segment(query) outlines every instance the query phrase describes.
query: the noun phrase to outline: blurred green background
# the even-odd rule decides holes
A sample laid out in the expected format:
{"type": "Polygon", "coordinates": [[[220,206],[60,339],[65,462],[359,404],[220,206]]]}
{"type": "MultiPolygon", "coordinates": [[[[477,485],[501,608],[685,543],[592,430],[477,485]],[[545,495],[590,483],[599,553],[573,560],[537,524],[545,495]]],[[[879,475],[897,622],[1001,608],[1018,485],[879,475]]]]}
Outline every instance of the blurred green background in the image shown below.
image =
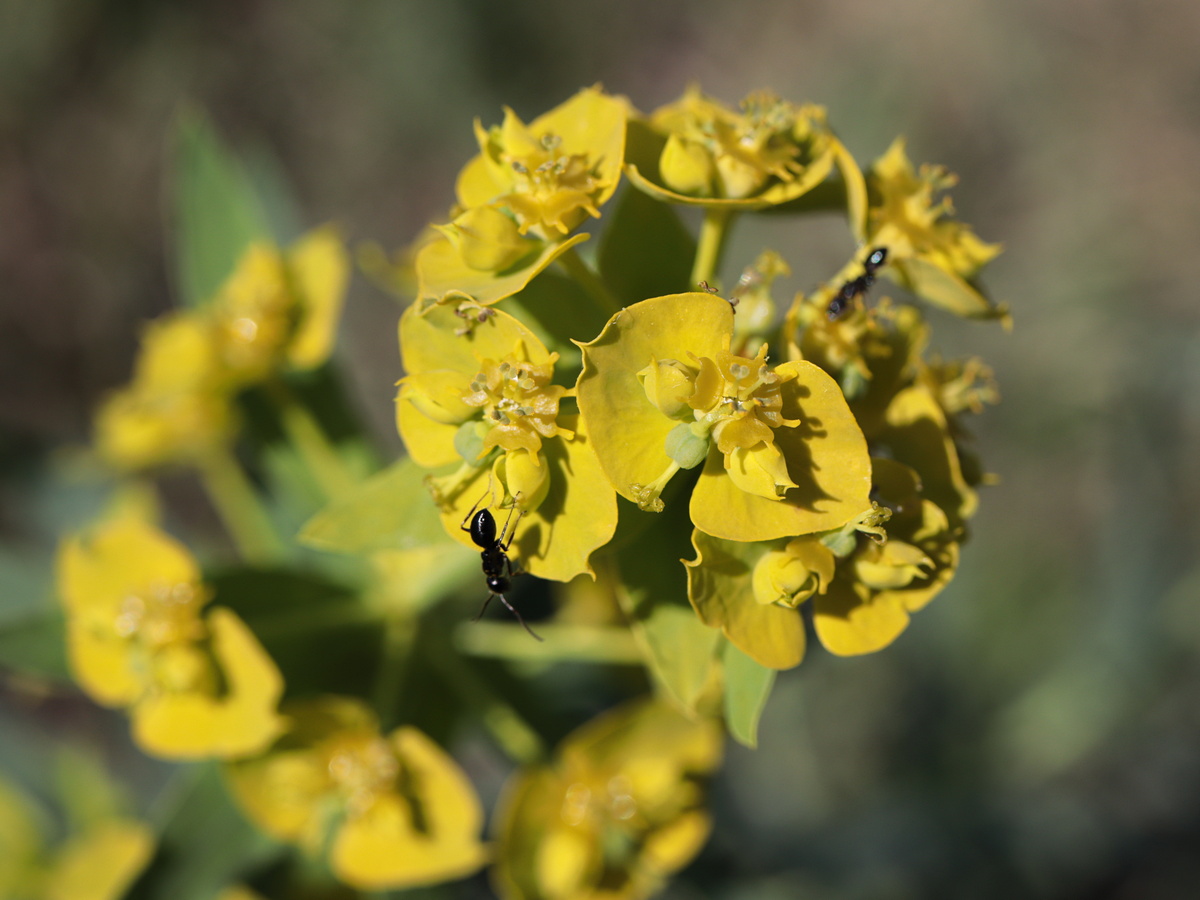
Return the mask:
{"type": "MultiPolygon", "coordinates": [[[[949,356],[980,354],[996,368],[1004,402],[973,422],[979,451],[1001,483],[985,492],[957,580],[890,649],[868,658],[835,659],[819,650],[777,682],[757,752],[735,746],[713,793],[717,827],[706,851],[667,893],[672,898],[1193,898],[1200,890],[1200,306],[1197,295],[1197,166],[1200,160],[1200,4],[1164,2],[826,2],[373,0],[107,0],[0,0],[0,630],[52,602],[51,571],[56,534],[80,522],[96,499],[66,477],[99,398],[128,378],[141,322],[172,305],[164,193],[166,136],[182,102],[198,102],[243,155],[280,161],[307,225],[337,219],[350,239],[400,247],[450,205],[456,171],[474,151],[471,119],[498,122],[505,104],[528,120],[596,81],[649,112],[694,82],[731,105],[755,87],[828,106],[831,123],[864,165],[904,133],[913,160],[943,163],[962,177],[953,195],[960,217],[1007,250],[985,273],[992,295],[1013,307],[1015,331],[932,313],[936,346],[949,356]]],[[[133,751],[120,716],[105,714],[69,690],[7,674],[0,683],[0,771],[45,793],[47,749],[69,743],[98,748],[110,770],[153,799],[168,770],[133,751]]],[[[392,424],[398,303],[357,277],[339,346],[354,398],[389,455],[400,452],[392,424]]],[[[778,222],[741,232],[728,253],[727,281],[768,241],[794,266],[794,288],[807,288],[836,271],[850,250],[842,224],[778,222]]],[[[195,485],[181,477],[164,483],[169,502],[201,527],[216,522],[195,485]]],[[[480,878],[438,896],[485,896],[480,878]]]]}

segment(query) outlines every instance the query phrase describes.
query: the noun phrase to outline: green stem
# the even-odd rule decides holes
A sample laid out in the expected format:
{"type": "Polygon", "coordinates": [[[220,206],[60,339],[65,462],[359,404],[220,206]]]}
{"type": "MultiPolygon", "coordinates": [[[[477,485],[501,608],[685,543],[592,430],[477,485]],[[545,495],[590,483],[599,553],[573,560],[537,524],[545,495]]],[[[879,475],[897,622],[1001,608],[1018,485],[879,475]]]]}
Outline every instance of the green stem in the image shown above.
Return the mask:
{"type": "Polygon", "coordinates": [[[541,738],[516,710],[495,693],[487,682],[475,672],[469,660],[451,650],[448,645],[424,647],[427,658],[452,690],[470,707],[476,710],[482,722],[504,752],[512,759],[522,765],[534,764],[546,758],[547,750],[541,738]]]}
{"type": "Polygon", "coordinates": [[[558,257],[559,264],[566,270],[567,274],[581,286],[605,316],[609,317],[620,311],[622,305],[611,292],[603,281],[581,258],[573,246],[558,257]]]}
{"type": "Polygon", "coordinates": [[[724,246],[734,214],[731,210],[720,208],[710,208],[706,210],[702,225],[690,280],[690,289],[697,290],[702,282],[712,282],[719,267],[724,246]]]}
{"type": "Polygon", "coordinates": [[[416,631],[416,622],[408,616],[393,616],[388,618],[385,630],[383,658],[379,669],[373,694],[373,704],[385,731],[393,727],[396,708],[403,689],[403,684],[416,631]]]}
{"type": "Polygon", "coordinates": [[[202,483],[230,535],[243,558],[252,564],[267,565],[277,562],[286,556],[286,547],[274,528],[257,492],[228,447],[218,446],[201,455],[198,467],[202,483]]]}
{"type": "Polygon", "coordinates": [[[630,632],[624,628],[596,627],[568,625],[538,624],[539,634],[546,639],[543,643],[531,642],[527,632],[519,626],[496,622],[479,621],[460,628],[455,637],[456,646],[464,653],[479,657],[489,657],[523,661],[554,662],[564,661],[624,665],[641,665],[643,658],[630,632]]]}
{"type": "Polygon", "coordinates": [[[282,381],[276,380],[268,385],[269,394],[279,407],[283,426],[287,436],[327,499],[333,499],[347,492],[356,485],[357,481],[346,468],[338,452],[310,412],[292,393],[282,381]]]}

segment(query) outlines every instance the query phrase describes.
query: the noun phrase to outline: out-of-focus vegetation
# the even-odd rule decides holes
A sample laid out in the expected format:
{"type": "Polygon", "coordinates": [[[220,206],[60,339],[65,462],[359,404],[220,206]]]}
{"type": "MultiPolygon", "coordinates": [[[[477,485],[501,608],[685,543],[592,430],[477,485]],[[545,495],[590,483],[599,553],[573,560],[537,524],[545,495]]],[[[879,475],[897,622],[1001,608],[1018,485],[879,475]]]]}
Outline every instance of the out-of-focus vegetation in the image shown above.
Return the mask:
{"type": "MultiPolygon", "coordinates": [[[[994,367],[1005,401],[971,424],[999,485],[987,490],[955,582],[888,651],[838,660],[814,648],[802,666],[779,677],[754,751],[731,745],[713,792],[714,835],[698,860],[671,883],[670,896],[862,898],[955,897],[1186,897],[1200,878],[1193,851],[1200,842],[1200,528],[1191,512],[1200,497],[1200,312],[1191,260],[1198,236],[1188,182],[1200,149],[1195,42],[1200,14],[1188,4],[991,4],[943,8],[893,4],[551,3],[381,2],[120,3],[11,0],[0,11],[0,656],[11,671],[56,652],[24,624],[51,602],[56,539],[94,514],[102,501],[76,451],[89,439],[92,408],[129,377],[141,322],[161,314],[182,289],[162,210],[169,126],[185,101],[202,105],[265,182],[285,177],[269,207],[280,222],[338,220],[347,239],[406,245],[425,221],[442,217],[457,167],[476,150],[468,123],[507,104],[528,119],[595,81],[651,110],[694,81],[730,101],[760,85],[834,109],[840,136],[859,159],[874,159],[901,132],[914,158],[943,162],[962,177],[954,202],[980,233],[1006,245],[987,282],[1017,318],[1012,336],[933,313],[938,348],[948,356],[980,352],[994,367]]],[[[220,794],[208,769],[186,783],[133,748],[124,722],[57,681],[7,675],[0,687],[0,771],[44,806],[50,845],[69,833],[61,799],[97,793],[48,762],[63,747],[84,753],[127,788],[137,817],[171,825],[170,840],[211,847],[170,878],[204,878],[229,842],[265,860],[272,851],[229,807],[188,805],[188,795],[220,794]]],[[[352,285],[341,338],[348,395],[384,447],[399,453],[392,422],[397,304],[360,277],[352,285]]],[[[789,241],[770,236],[797,272],[835,271],[848,250],[842,230],[805,222],[789,241]]],[[[163,482],[171,513],[222,550],[215,514],[192,478],[163,482]]],[[[490,809],[504,773],[482,738],[458,752],[490,809]]],[[[547,684],[564,733],[591,715],[570,671],[547,684]]],[[[747,228],[727,253],[738,261],[765,240],[747,228]]],[[[439,896],[485,895],[483,879],[446,888],[439,896]]]]}

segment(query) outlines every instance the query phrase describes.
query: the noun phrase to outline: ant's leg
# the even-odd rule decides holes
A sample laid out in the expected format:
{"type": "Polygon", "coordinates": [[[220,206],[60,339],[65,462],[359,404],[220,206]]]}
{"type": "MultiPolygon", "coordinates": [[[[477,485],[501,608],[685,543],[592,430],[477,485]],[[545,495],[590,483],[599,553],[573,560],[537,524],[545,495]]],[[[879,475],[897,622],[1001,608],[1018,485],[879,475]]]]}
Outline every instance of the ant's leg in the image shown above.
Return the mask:
{"type": "MultiPolygon", "coordinates": [[[[496,594],[490,592],[478,614],[474,618],[472,621],[479,621],[484,614],[491,600],[496,594]]],[[[507,600],[504,605],[508,605],[507,600]]],[[[503,599],[503,595],[499,596],[503,599]]]]}
{"type": "Polygon", "coordinates": [[[526,631],[533,637],[540,642],[544,640],[542,637],[535,633],[525,621],[519,612],[507,599],[504,594],[498,594],[500,600],[516,618],[526,631]]]}
{"type": "Polygon", "coordinates": [[[515,535],[515,529],[521,519],[525,513],[525,510],[517,510],[516,501],[519,497],[518,493],[510,510],[503,529],[502,530],[498,542],[502,549],[507,552],[515,535]],[[517,512],[516,524],[512,522],[514,510],[517,512]],[[508,531],[511,523],[512,531],[508,531]]]}
{"type": "Polygon", "coordinates": [[[472,507],[460,525],[461,530],[467,532],[471,531],[470,525],[468,524],[485,499],[490,497],[491,491],[490,486],[472,507]]]}

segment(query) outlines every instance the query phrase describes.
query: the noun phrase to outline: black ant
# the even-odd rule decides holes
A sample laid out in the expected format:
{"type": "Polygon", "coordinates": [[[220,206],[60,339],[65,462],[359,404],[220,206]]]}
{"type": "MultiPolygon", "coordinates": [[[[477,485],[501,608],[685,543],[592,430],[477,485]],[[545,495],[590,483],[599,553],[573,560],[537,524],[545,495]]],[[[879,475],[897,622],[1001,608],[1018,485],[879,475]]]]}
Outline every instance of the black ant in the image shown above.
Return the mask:
{"type": "MultiPolygon", "coordinates": [[[[480,620],[493,597],[498,597],[531,636],[540,641],[544,640],[530,628],[516,608],[508,601],[505,595],[511,588],[511,579],[525,573],[514,571],[507,553],[514,537],[516,524],[512,520],[519,494],[515,497],[504,526],[497,539],[495,518],[487,508],[477,509],[489,494],[485,494],[472,508],[459,527],[470,534],[471,539],[481,550],[482,569],[490,592],[475,620],[480,620]]],[[[517,524],[526,511],[521,510],[517,516],[517,524]]]]}
{"type": "Polygon", "coordinates": [[[843,284],[828,305],[827,312],[828,318],[832,321],[838,319],[852,301],[856,298],[866,293],[876,279],[876,272],[885,264],[888,253],[887,249],[883,247],[872,249],[863,265],[864,270],[863,274],[843,284]]]}

